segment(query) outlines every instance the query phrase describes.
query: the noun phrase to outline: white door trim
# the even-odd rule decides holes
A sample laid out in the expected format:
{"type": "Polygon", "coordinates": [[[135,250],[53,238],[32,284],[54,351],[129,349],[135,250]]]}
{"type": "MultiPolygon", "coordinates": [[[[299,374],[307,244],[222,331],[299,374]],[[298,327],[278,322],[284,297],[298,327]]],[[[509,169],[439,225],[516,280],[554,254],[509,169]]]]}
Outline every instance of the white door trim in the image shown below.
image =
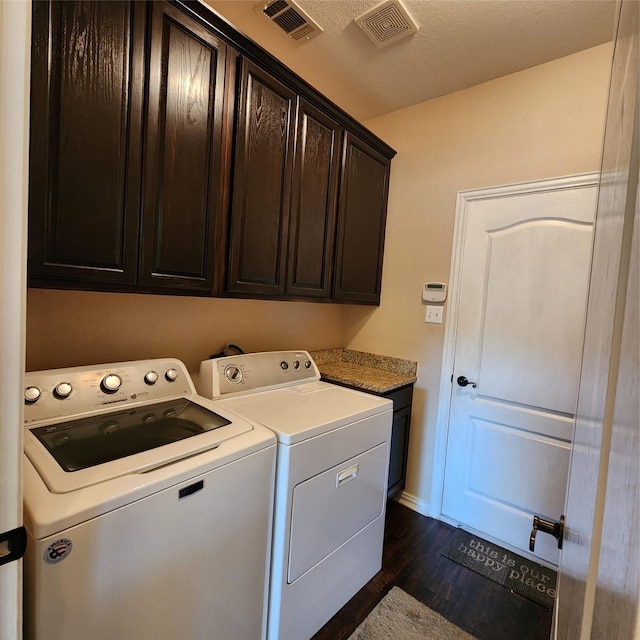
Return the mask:
{"type": "Polygon", "coordinates": [[[429,515],[437,519],[441,519],[448,432],[448,424],[451,400],[451,376],[453,371],[459,302],[460,281],[462,272],[463,246],[469,206],[471,202],[502,197],[585,187],[598,187],[599,172],[591,172],[557,178],[463,191],[458,192],[456,206],[452,256],[449,280],[450,291],[449,304],[449,311],[446,315],[441,375],[440,380],[434,449],[434,461],[429,515]]]}
{"type": "MultiPolygon", "coordinates": [[[[2,383],[0,390],[0,531],[11,531],[22,524],[22,493],[21,472],[22,466],[23,386],[22,382],[25,358],[27,194],[28,173],[30,48],[31,34],[31,1],[4,2],[0,1],[0,155],[2,159],[0,166],[0,376],[2,383]]],[[[22,561],[8,563],[0,567],[0,640],[15,640],[22,637],[22,561]]]]}

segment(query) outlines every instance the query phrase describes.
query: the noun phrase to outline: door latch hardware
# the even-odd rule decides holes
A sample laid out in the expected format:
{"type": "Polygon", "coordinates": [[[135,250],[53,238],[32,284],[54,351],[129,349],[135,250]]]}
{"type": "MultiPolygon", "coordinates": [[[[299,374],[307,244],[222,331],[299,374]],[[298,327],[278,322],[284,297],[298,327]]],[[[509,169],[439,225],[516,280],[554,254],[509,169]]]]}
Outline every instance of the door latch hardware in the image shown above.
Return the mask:
{"type": "Polygon", "coordinates": [[[19,559],[23,557],[26,549],[26,544],[27,538],[25,528],[22,526],[15,529],[0,534],[0,566],[19,559]]]}
{"type": "Polygon", "coordinates": [[[462,387],[467,387],[465,386],[470,385],[474,388],[477,388],[477,383],[469,381],[465,376],[459,376],[457,379],[457,384],[462,387]]]}
{"type": "Polygon", "coordinates": [[[562,549],[565,526],[565,515],[561,516],[559,521],[555,521],[543,518],[537,515],[533,515],[533,528],[530,535],[529,545],[529,549],[532,553],[535,548],[536,534],[539,531],[553,535],[557,540],[558,549],[562,549]]]}

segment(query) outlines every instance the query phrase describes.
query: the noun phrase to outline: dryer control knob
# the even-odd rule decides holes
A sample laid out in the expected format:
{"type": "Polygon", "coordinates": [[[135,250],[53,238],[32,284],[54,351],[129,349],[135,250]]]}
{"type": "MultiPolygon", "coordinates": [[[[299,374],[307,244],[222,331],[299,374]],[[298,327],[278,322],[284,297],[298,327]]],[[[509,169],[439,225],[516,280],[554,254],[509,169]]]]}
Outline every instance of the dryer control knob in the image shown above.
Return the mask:
{"type": "Polygon", "coordinates": [[[28,404],[32,404],[38,401],[41,396],[41,390],[37,387],[33,386],[25,387],[24,394],[24,399],[28,404]]]}
{"type": "Polygon", "coordinates": [[[166,371],[165,376],[166,380],[170,382],[175,382],[178,377],[178,373],[176,369],[171,368],[166,371]]]}
{"type": "Polygon", "coordinates": [[[148,371],[144,376],[144,382],[149,385],[152,385],[156,383],[158,379],[158,375],[157,372],[153,371],[148,371]]]}
{"type": "Polygon", "coordinates": [[[238,366],[234,365],[230,365],[225,368],[224,373],[225,377],[232,383],[238,383],[242,381],[243,377],[243,372],[238,366]]]}
{"type": "Polygon", "coordinates": [[[62,382],[57,385],[54,389],[53,393],[56,398],[61,399],[65,399],[69,397],[72,391],[72,387],[70,383],[66,382],[62,382]]]}
{"type": "Polygon", "coordinates": [[[119,390],[122,384],[122,379],[116,374],[108,374],[101,380],[100,386],[103,392],[108,393],[114,393],[119,390]]]}

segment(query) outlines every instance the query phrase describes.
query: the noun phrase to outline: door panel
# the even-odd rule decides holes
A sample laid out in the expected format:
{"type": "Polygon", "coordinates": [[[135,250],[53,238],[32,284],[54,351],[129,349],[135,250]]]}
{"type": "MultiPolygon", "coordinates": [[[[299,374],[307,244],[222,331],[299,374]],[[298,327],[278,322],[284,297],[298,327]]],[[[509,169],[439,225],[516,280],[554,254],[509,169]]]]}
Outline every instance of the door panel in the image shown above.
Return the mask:
{"type": "Polygon", "coordinates": [[[605,129],[593,258],[574,446],[566,505],[566,532],[561,558],[553,637],[564,640],[579,638],[639,638],[640,585],[640,405],[640,240],[639,159],[640,4],[632,0],[618,2],[613,62],[605,129]]]}
{"type": "Polygon", "coordinates": [[[566,471],[570,450],[570,444],[524,430],[517,430],[508,425],[499,424],[471,417],[469,428],[471,441],[470,446],[475,453],[468,470],[468,491],[484,497],[506,507],[525,503],[535,512],[546,512],[553,506],[560,514],[564,501],[562,493],[556,491],[558,486],[566,483],[566,471]],[[548,472],[542,476],[537,461],[547,460],[548,472]],[[510,460],[511,464],[502,464],[505,459],[510,460]],[[487,473],[487,468],[492,469],[492,473],[487,473]]]}
{"type": "Polygon", "coordinates": [[[336,268],[333,298],[338,301],[379,304],[380,300],[383,254],[390,161],[347,132],[344,141],[336,245],[336,268]]]}
{"type": "MultiPolygon", "coordinates": [[[[3,379],[0,394],[0,532],[11,531],[23,525],[22,479],[23,417],[24,405],[22,375],[25,369],[26,317],[27,290],[25,284],[26,261],[25,240],[27,225],[28,206],[26,189],[28,176],[25,170],[29,160],[28,124],[29,120],[29,59],[32,5],[26,2],[0,2],[0,68],[4,69],[0,75],[0,139],[2,143],[3,161],[0,165],[0,236],[2,247],[0,254],[0,303],[2,318],[0,325],[0,375],[3,379]]],[[[18,639],[22,637],[22,593],[23,560],[18,560],[0,566],[0,639],[18,639]]],[[[0,546],[4,552],[7,545],[3,542],[0,546]]]]}
{"type": "Polygon", "coordinates": [[[351,458],[295,486],[293,490],[288,572],[287,581],[291,584],[358,533],[383,513],[386,490],[387,444],[383,443],[365,452],[351,458]]]}
{"type": "Polygon", "coordinates": [[[214,36],[175,7],[162,3],[152,3],[152,18],[148,115],[146,145],[142,251],[140,282],[144,284],[210,291],[214,289],[216,262],[214,255],[223,208],[222,193],[222,108],[226,47],[214,36]]]}
{"type": "Polygon", "coordinates": [[[296,143],[296,155],[292,193],[287,286],[287,294],[328,298],[331,294],[331,280],[333,262],[338,174],[340,157],[339,148],[341,130],[337,123],[301,99],[299,103],[296,143]]]}
{"type": "Polygon", "coordinates": [[[508,228],[489,232],[489,270],[481,342],[480,374],[484,396],[565,413],[574,412],[577,377],[579,371],[582,335],[578,328],[583,325],[588,273],[584,268],[590,259],[592,224],[549,220],[539,220],[514,225],[508,228]],[[536,277],[527,277],[532,271],[536,277]]]}
{"type": "Polygon", "coordinates": [[[294,131],[292,124],[296,98],[295,94],[268,74],[245,59],[242,64],[240,83],[240,103],[237,114],[234,181],[232,210],[228,291],[235,293],[259,293],[282,295],[285,289],[287,236],[294,131]]]}
{"type": "MultiPolygon", "coordinates": [[[[527,550],[533,513],[556,519],[561,515],[566,483],[581,355],[596,192],[596,186],[567,187],[566,183],[561,187],[515,192],[470,200],[467,204],[458,287],[457,325],[442,515],[514,547],[527,550]],[[461,374],[477,385],[460,386],[455,382],[461,374]]],[[[557,563],[558,552],[554,540],[541,538],[536,545],[536,553],[548,562],[557,563]]]]}
{"type": "Polygon", "coordinates": [[[33,42],[32,50],[29,267],[30,277],[50,277],[86,281],[132,284],[136,281],[137,264],[143,85],[145,12],[143,2],[34,2],[33,42]]]}

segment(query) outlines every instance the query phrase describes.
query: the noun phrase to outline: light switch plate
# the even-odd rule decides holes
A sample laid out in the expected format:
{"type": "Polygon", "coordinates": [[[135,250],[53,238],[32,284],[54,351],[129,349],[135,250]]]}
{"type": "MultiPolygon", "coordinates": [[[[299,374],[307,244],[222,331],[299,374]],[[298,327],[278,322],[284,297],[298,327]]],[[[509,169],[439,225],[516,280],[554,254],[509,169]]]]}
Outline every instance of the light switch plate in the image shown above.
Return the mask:
{"type": "Polygon", "coordinates": [[[442,324],[442,315],[443,307],[434,305],[426,305],[425,323],[431,323],[442,324]]]}

